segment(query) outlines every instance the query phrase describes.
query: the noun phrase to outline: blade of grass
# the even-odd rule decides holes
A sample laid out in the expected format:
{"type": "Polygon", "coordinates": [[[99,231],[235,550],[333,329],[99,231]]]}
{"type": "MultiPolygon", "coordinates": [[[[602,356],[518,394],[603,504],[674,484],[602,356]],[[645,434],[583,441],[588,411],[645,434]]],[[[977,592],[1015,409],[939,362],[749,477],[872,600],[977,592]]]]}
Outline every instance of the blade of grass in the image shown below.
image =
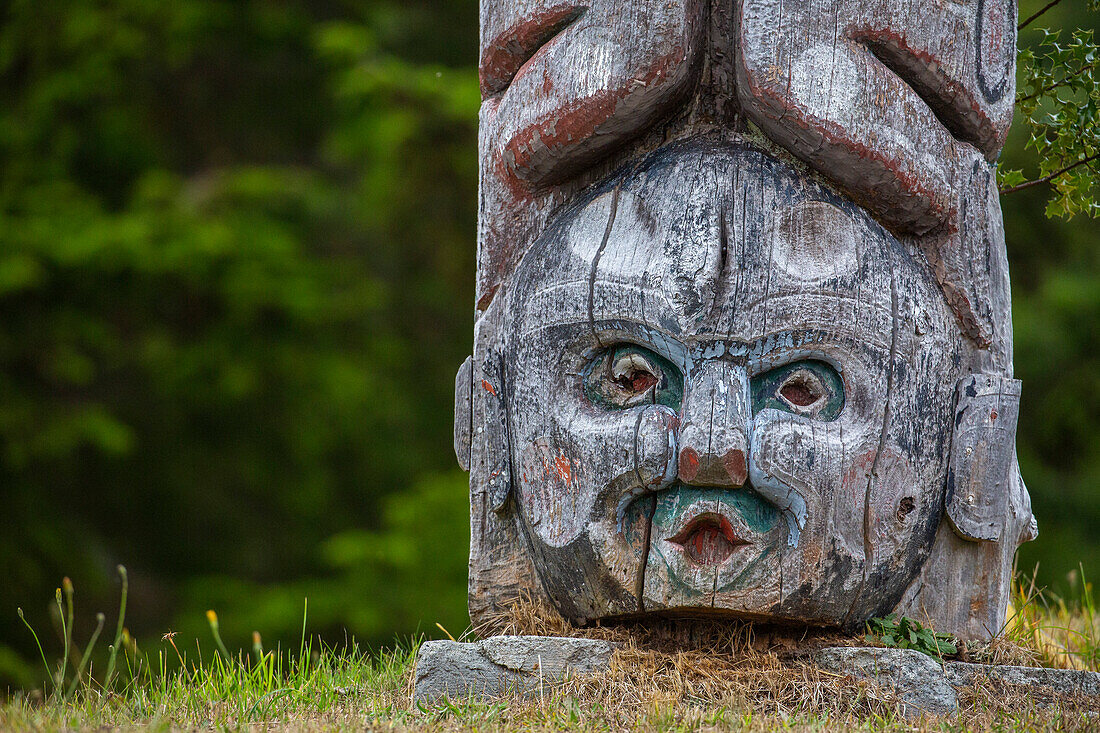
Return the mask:
{"type": "Polygon", "coordinates": [[[57,679],[55,690],[59,695],[63,689],[64,681],[70,655],[72,612],[72,582],[66,575],[63,579],[61,588],[56,589],[55,597],[62,629],[63,656],[61,666],[57,674],[57,679]],[[63,602],[63,590],[68,602],[69,611],[67,622],[63,602]]]}
{"type": "Polygon", "coordinates": [[[302,626],[300,646],[300,657],[303,653],[304,655],[305,647],[306,627],[308,614],[308,598],[305,598],[304,601],[302,626]]]}
{"type": "Polygon", "coordinates": [[[219,629],[219,622],[216,612],[212,610],[207,610],[206,615],[207,619],[218,650],[228,662],[230,656],[220,636],[219,629]]]}
{"type": "Polygon", "coordinates": [[[99,638],[105,623],[105,617],[103,613],[97,613],[97,625],[85,649],[80,662],[77,667],[75,675],[66,693],[66,697],[71,697],[74,693],[90,660],[92,651],[99,638]]]}
{"type": "Polygon", "coordinates": [[[111,646],[106,673],[103,683],[105,689],[111,689],[116,666],[116,658],[119,646],[122,640],[128,595],[128,577],[126,568],[120,564],[116,567],[122,584],[120,605],[115,637],[111,646]]]}
{"type": "Polygon", "coordinates": [[[26,619],[23,611],[20,606],[17,610],[17,614],[19,618],[29,630],[35,641],[43,664],[51,678],[51,681],[54,685],[54,690],[56,693],[56,680],[51,670],[47,661],[42,647],[38,637],[33,628],[26,619]]]}

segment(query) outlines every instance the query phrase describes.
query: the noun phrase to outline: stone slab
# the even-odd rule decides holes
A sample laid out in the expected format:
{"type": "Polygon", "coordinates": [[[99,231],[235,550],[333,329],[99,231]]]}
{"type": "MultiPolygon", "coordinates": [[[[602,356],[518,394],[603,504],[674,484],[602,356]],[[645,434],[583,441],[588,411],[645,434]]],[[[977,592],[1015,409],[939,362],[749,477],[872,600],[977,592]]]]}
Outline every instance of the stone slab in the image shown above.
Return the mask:
{"type": "Polygon", "coordinates": [[[859,678],[874,680],[882,689],[895,693],[903,703],[906,715],[916,717],[923,713],[937,715],[950,714],[958,710],[956,690],[949,682],[940,663],[928,655],[912,650],[854,647],[833,647],[824,649],[815,656],[815,661],[825,669],[859,678]]]}
{"type": "Polygon", "coordinates": [[[534,695],[543,686],[560,682],[569,675],[591,673],[607,668],[615,645],[604,641],[572,638],[527,636],[496,636],[472,644],[445,640],[424,642],[418,654],[414,692],[414,702],[430,703],[445,698],[490,698],[511,695],[534,695]]]}
{"type": "MultiPolygon", "coordinates": [[[[616,644],[604,641],[561,637],[518,636],[499,636],[468,644],[446,640],[425,642],[418,653],[413,701],[428,704],[444,699],[478,698],[485,699],[514,695],[531,696],[571,675],[592,673],[607,669],[616,644]]],[[[904,704],[905,715],[915,718],[921,715],[949,715],[958,711],[958,691],[969,686],[990,687],[997,692],[1009,686],[1028,687],[1040,704],[1060,695],[1100,696],[1100,673],[1081,671],[940,661],[914,650],[861,647],[828,647],[815,654],[814,659],[823,669],[875,681],[880,687],[897,695],[904,704]]]]}
{"type": "Polygon", "coordinates": [[[987,665],[959,662],[942,662],[915,650],[855,647],[833,647],[824,649],[815,656],[816,663],[832,671],[874,680],[883,688],[894,692],[905,704],[905,713],[913,718],[922,714],[943,715],[958,711],[957,692],[964,687],[984,686],[1002,690],[1007,686],[1028,687],[1039,703],[1058,695],[1080,695],[1100,697],[1100,673],[1084,671],[998,665],[987,665]]]}

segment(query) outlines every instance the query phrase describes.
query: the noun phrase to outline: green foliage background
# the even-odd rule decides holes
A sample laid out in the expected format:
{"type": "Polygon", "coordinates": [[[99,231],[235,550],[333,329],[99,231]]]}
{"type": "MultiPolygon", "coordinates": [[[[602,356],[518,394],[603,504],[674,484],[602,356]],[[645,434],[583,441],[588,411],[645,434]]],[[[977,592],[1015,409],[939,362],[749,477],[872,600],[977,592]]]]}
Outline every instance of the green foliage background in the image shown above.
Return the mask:
{"type": "MultiPolygon", "coordinates": [[[[131,570],[130,628],[148,651],[169,628],[204,640],[204,610],[217,609],[227,644],[243,646],[254,628],[269,646],[299,638],[303,599],[309,597],[309,627],[337,644],[347,632],[375,644],[442,624],[455,633],[464,628],[467,527],[465,476],[455,468],[450,444],[453,374],[471,345],[476,191],[476,0],[11,0],[0,4],[0,625],[0,684],[36,685],[44,673],[27,662],[34,645],[14,614],[20,604],[38,629],[50,629],[49,605],[63,573],[75,579],[79,638],[85,638],[95,610],[114,612],[117,562],[131,570]]],[[[1004,200],[1013,276],[1018,375],[1026,382],[1018,451],[1040,520],[1041,538],[1020,553],[1026,567],[1040,560],[1043,581],[1058,584],[1080,562],[1100,573],[1100,389],[1100,237],[1088,219],[1068,224],[1043,218],[1046,192],[1036,186],[1004,200]]],[[[1064,2],[1041,25],[1076,27],[1096,22],[1083,8],[1064,2]]],[[[1004,156],[1013,168],[1035,167],[1016,132],[1004,156]]],[[[1040,3],[1024,1],[1021,17],[1040,3]]]]}

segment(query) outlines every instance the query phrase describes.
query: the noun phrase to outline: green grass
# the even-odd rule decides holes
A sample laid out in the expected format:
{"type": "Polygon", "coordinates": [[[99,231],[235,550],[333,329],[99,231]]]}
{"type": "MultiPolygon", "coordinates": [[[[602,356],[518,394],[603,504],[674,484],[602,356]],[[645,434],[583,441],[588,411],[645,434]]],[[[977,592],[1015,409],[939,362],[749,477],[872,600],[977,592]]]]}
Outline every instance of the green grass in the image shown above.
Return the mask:
{"type": "Polygon", "coordinates": [[[358,730],[366,729],[539,731],[544,730],[639,731],[884,730],[999,730],[1004,731],[1094,729],[1097,723],[1078,712],[1043,709],[1027,704],[1007,712],[987,701],[956,721],[925,721],[915,725],[891,714],[864,717],[807,715],[797,709],[762,714],[738,701],[666,700],[654,699],[641,706],[617,706],[613,699],[581,700],[558,691],[532,701],[478,702],[446,702],[430,707],[409,705],[409,688],[415,645],[380,655],[369,655],[355,649],[340,655],[326,649],[298,664],[285,655],[268,654],[260,665],[216,658],[203,666],[152,677],[144,683],[127,686],[115,695],[84,688],[68,698],[48,701],[20,695],[0,706],[0,730],[200,729],[358,730]]]}
{"type": "MultiPolygon", "coordinates": [[[[108,660],[101,673],[93,669],[95,638],[81,648],[72,643],[72,584],[64,581],[55,600],[67,649],[52,664],[41,654],[47,680],[42,690],[12,692],[0,705],[0,730],[261,730],[357,730],[383,728],[395,730],[588,731],[928,730],[995,730],[999,731],[1100,729],[1100,719],[1089,714],[1088,703],[1042,706],[1027,695],[1012,695],[1010,691],[972,690],[963,692],[964,713],[952,720],[905,721],[896,708],[868,691],[866,700],[834,705],[829,699],[865,695],[850,682],[792,681],[816,686],[805,699],[824,698],[824,704],[785,703],[742,695],[708,699],[692,684],[675,684],[683,659],[647,657],[659,666],[652,670],[621,668],[590,685],[582,681],[546,691],[536,699],[487,702],[444,702],[429,707],[410,704],[417,640],[410,640],[380,652],[368,651],[351,642],[336,650],[308,636],[304,611],[302,637],[295,649],[265,650],[257,634],[249,651],[230,652],[221,641],[216,613],[208,612],[213,651],[203,654],[199,641],[184,643],[170,633],[161,638],[155,653],[141,651],[124,627],[125,575],[124,592],[113,641],[100,657],[108,660]],[[628,694],[645,686],[637,682],[663,676],[674,684],[648,686],[644,694],[628,694]]],[[[1090,586],[1081,578],[1081,600],[1049,599],[1026,584],[1018,584],[1013,617],[1000,644],[1053,665],[1097,669],[1099,632],[1090,586]]],[[[95,637],[105,623],[100,617],[95,637]]]]}
{"type": "Polygon", "coordinates": [[[1068,598],[1036,588],[1034,581],[1017,576],[1008,619],[1002,632],[1002,636],[1019,647],[1033,652],[1035,665],[1043,666],[1100,671],[1100,615],[1097,611],[1092,584],[1086,578],[1083,567],[1069,574],[1068,584],[1075,597],[1068,598]]]}
{"type": "Polygon", "coordinates": [[[328,649],[310,649],[307,643],[305,656],[268,651],[259,662],[243,657],[228,660],[220,654],[205,662],[189,663],[169,672],[164,653],[159,654],[162,669],[137,676],[117,692],[107,692],[90,684],[63,698],[18,694],[0,707],[0,730],[131,728],[139,726],[155,729],[190,728],[237,729],[254,725],[281,724],[303,729],[337,727],[362,729],[365,720],[384,719],[399,724],[408,717],[406,684],[416,649],[412,645],[376,656],[354,647],[340,654],[328,649]]]}

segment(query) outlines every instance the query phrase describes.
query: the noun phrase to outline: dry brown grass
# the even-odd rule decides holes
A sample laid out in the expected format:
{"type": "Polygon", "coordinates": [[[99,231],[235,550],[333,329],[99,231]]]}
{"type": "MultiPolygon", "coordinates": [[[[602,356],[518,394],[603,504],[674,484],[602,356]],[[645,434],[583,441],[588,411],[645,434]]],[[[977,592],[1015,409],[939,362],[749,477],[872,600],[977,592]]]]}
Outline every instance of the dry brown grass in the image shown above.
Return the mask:
{"type": "MultiPolygon", "coordinates": [[[[958,728],[969,730],[1055,730],[1100,729],[1100,721],[1088,715],[1100,706],[1096,699],[1048,694],[1036,695],[1033,690],[1008,688],[973,688],[960,691],[961,713],[949,722],[933,718],[905,720],[901,701],[892,693],[869,681],[820,669],[810,660],[814,652],[825,646],[868,645],[864,638],[823,631],[802,631],[733,621],[654,619],[627,624],[574,627],[545,605],[526,598],[498,615],[478,630],[480,636],[496,633],[596,638],[620,643],[607,672],[568,681],[542,704],[571,705],[602,712],[601,721],[613,728],[628,721],[651,721],[666,710],[665,722],[678,721],[671,727],[706,728],[708,710],[740,711],[737,729],[756,730],[753,720],[766,723],[763,730],[803,721],[808,728],[897,728],[919,730],[958,728]]],[[[1027,636],[964,647],[958,658],[983,663],[1033,665],[1045,660],[1040,650],[1020,644],[1027,636]]]]}
{"type": "Polygon", "coordinates": [[[820,669],[809,660],[812,653],[823,647],[864,643],[859,638],[821,631],[801,631],[728,620],[682,619],[651,619],[624,624],[574,627],[545,605],[527,598],[515,604],[478,630],[482,635],[494,633],[595,638],[619,643],[607,672],[569,682],[563,692],[585,703],[613,705],[627,715],[636,716],[663,706],[702,705],[750,709],[767,716],[794,714],[835,717],[895,716],[900,710],[899,701],[873,684],[820,669]]]}

